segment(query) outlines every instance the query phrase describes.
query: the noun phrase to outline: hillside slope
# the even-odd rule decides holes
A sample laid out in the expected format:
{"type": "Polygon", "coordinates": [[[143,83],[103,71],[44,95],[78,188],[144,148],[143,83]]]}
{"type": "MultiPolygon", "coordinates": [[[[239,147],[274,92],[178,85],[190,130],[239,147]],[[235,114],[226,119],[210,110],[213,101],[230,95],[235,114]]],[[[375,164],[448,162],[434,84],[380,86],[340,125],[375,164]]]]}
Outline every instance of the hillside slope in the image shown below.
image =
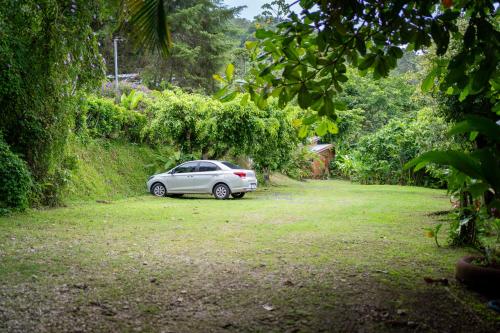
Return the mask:
{"type": "Polygon", "coordinates": [[[139,195],[146,193],[145,182],[150,175],[160,170],[161,160],[166,157],[147,146],[106,140],[92,140],[85,143],[72,143],[70,147],[71,153],[76,159],[76,168],[72,171],[62,197],[65,202],[91,200],[108,200],[117,199],[139,195]]]}

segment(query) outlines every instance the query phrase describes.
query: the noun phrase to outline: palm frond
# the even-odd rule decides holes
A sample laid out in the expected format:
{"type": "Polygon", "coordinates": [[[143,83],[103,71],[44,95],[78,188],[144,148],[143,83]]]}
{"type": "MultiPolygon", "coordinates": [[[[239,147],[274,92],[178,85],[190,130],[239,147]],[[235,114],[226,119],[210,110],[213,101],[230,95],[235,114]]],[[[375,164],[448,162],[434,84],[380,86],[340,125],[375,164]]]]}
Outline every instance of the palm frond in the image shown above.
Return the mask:
{"type": "Polygon", "coordinates": [[[129,23],[132,28],[134,38],[136,43],[141,46],[152,49],[158,49],[164,56],[168,56],[172,45],[172,41],[168,22],[166,17],[167,13],[165,7],[164,0],[122,0],[122,6],[128,15],[129,23]]]}

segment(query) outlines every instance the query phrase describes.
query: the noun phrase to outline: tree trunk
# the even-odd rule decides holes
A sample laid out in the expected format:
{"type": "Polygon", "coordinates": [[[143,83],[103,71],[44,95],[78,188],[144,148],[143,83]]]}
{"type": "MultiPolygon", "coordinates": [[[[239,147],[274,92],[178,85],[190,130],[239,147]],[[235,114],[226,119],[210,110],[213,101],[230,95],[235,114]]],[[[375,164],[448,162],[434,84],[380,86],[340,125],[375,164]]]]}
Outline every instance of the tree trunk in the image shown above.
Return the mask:
{"type": "Polygon", "coordinates": [[[456,241],[457,245],[474,245],[476,242],[476,221],[477,217],[474,211],[475,208],[472,196],[469,192],[465,191],[461,192],[460,205],[461,212],[460,217],[460,224],[458,236],[456,241]],[[467,219],[469,219],[469,221],[463,224],[461,223],[467,219]]]}
{"type": "Polygon", "coordinates": [[[263,174],[264,184],[268,184],[270,180],[270,173],[269,168],[263,168],[263,174]]]}

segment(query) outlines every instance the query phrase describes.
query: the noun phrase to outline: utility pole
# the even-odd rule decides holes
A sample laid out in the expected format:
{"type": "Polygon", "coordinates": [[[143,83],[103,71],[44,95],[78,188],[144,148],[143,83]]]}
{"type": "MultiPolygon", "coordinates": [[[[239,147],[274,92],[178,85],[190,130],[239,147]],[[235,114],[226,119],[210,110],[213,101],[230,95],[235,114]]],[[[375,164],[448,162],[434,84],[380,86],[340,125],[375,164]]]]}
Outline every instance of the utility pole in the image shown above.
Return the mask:
{"type": "Polygon", "coordinates": [[[119,88],[118,69],[118,38],[116,38],[112,41],[114,41],[114,58],[115,76],[115,83],[116,97],[118,100],[119,92],[119,88]]]}

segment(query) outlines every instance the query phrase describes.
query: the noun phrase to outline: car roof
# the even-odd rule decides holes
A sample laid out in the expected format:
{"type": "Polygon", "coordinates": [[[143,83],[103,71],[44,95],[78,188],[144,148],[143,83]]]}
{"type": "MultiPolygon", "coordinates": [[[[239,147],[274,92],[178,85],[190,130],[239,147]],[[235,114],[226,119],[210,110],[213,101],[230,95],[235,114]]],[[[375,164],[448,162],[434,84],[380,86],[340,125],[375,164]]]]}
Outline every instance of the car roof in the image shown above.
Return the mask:
{"type": "Polygon", "coordinates": [[[223,161],[217,160],[191,160],[178,164],[181,165],[188,163],[192,163],[194,162],[196,163],[201,162],[214,163],[220,166],[226,166],[223,163],[223,161]]]}

